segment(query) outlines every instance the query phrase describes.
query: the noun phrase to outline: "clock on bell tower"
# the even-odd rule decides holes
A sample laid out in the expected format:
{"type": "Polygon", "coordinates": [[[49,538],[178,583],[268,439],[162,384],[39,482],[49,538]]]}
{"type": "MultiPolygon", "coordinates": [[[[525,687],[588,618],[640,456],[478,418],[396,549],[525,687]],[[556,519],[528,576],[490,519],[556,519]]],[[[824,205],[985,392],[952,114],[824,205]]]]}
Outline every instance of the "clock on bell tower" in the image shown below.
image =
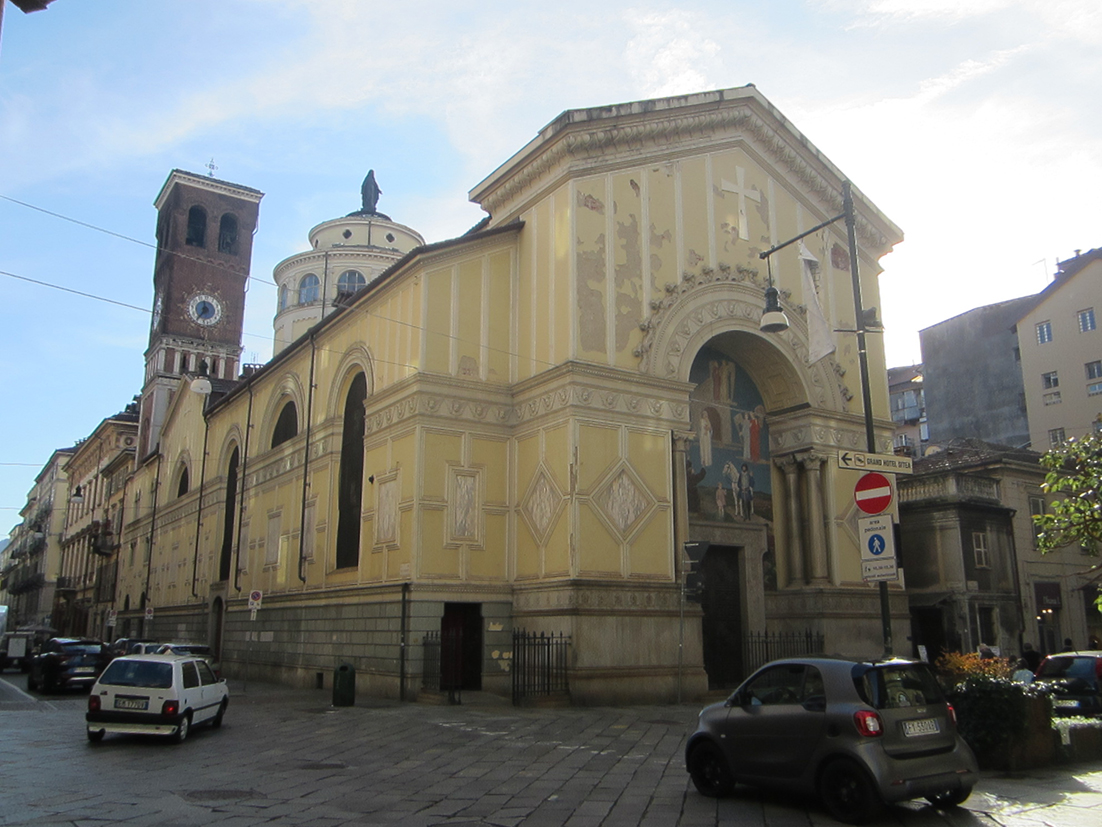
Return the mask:
{"type": "Polygon", "coordinates": [[[239,372],[245,292],[251,265],[251,246],[263,193],[255,189],[180,170],[173,170],[157,197],[157,248],[154,269],[154,300],[141,403],[139,451],[143,457],[156,446],[170,399],[182,375],[198,373],[204,362],[211,378],[236,379],[239,372]]]}

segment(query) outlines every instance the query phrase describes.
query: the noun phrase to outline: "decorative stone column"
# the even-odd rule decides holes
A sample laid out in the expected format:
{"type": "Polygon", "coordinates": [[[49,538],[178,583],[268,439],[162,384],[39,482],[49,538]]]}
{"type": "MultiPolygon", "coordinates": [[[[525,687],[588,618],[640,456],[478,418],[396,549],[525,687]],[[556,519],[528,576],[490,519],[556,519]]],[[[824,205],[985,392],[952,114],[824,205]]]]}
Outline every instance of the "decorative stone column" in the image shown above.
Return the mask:
{"type": "Polygon", "coordinates": [[[823,455],[812,452],[800,456],[800,462],[805,471],[809,527],[809,557],[811,582],[818,585],[826,585],[829,581],[829,570],[824,525],[823,494],[821,468],[825,459],[823,455]]]}
{"type": "Polygon", "coordinates": [[[777,459],[776,463],[783,471],[785,475],[787,496],[786,508],[788,528],[788,546],[786,556],[789,568],[788,585],[801,585],[806,581],[800,513],[799,478],[799,463],[794,456],[789,455],[777,459]]]}

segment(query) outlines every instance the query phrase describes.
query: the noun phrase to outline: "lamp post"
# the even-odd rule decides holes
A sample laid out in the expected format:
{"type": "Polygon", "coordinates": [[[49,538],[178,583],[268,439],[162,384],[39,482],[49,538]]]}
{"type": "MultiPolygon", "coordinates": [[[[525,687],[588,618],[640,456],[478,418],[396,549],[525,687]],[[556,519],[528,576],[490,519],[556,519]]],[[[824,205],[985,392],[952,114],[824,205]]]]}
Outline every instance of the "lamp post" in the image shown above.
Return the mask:
{"type": "MultiPolygon", "coordinates": [[[[772,254],[816,232],[841,220],[845,222],[848,240],[855,318],[855,329],[858,347],[858,355],[867,449],[868,453],[876,453],[874,423],[866,341],[867,324],[863,306],[858,264],[858,252],[856,240],[856,219],[850,180],[844,180],[842,184],[843,213],[759,254],[760,258],[767,261],[772,254]]],[[[770,270],[769,285],[766,291],[766,305],[761,321],[760,329],[765,332],[782,332],[788,328],[787,319],[783,319],[783,326],[778,316],[780,310],[778,298],[770,270]]],[[[893,649],[889,595],[887,581],[879,580],[880,609],[885,656],[890,656],[893,649]]]]}

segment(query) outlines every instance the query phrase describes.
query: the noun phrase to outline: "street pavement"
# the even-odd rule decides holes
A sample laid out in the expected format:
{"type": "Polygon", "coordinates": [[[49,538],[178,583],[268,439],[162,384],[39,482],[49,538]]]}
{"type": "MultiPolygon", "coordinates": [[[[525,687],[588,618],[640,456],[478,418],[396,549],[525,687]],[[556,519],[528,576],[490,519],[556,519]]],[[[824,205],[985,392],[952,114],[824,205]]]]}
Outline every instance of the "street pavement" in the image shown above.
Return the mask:
{"type": "MultiPolygon", "coordinates": [[[[9,671],[0,678],[0,827],[132,825],[136,827],[254,827],[382,827],[703,827],[713,825],[780,827],[836,824],[816,802],[740,786],[736,796],[719,801],[698,795],[685,773],[682,750],[699,709],[687,706],[608,708],[517,708],[477,693],[466,693],[460,706],[402,703],[359,697],[353,707],[332,707],[330,692],[231,681],[231,704],[222,729],[197,728],[183,745],[143,737],[111,736],[94,746],[83,735],[87,692],[43,696],[24,693],[25,677],[9,671]]],[[[964,807],[944,813],[918,801],[889,808],[875,824],[911,827],[1099,827],[1102,823],[1102,762],[1014,773],[987,773],[964,807]]]]}

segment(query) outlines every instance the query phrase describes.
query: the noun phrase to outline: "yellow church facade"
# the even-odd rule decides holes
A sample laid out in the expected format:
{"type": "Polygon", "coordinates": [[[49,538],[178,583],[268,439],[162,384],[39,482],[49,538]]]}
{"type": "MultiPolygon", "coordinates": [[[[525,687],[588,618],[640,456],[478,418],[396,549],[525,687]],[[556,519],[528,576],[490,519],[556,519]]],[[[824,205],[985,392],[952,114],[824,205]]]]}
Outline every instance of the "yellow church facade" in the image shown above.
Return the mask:
{"type": "MultiPolygon", "coordinates": [[[[195,393],[190,374],[179,380],[155,448],[140,460],[127,492],[133,506],[121,547],[117,603],[123,630],[164,639],[185,637],[216,646],[225,672],[326,687],[337,664],[353,664],[361,690],[410,699],[429,685],[425,641],[452,634],[463,640],[456,679],[463,688],[509,693],[513,629],[568,635],[567,679],[575,702],[666,701],[733,684],[747,665],[743,643],[749,635],[813,631],[827,650],[875,654],[882,648],[878,592],[862,581],[852,473],[837,467],[838,451],[865,448],[849,256],[844,225],[832,225],[763,261],[759,254],[841,213],[843,175],[754,88],[743,88],[564,113],[470,193],[491,217],[464,237],[416,248],[244,381],[195,393]],[[770,278],[779,290],[789,329],[765,334],[759,325],[770,278]],[[822,357],[811,325],[820,307],[835,350],[822,357]],[[683,586],[690,569],[704,587],[687,602],[683,586]]],[[[878,306],[878,259],[902,238],[900,230],[855,190],[863,304],[878,306]]],[[[891,432],[883,348],[871,335],[868,352],[878,447],[890,452],[891,432]]],[[[908,613],[902,591],[893,588],[892,614],[902,640],[908,613]]]]}

